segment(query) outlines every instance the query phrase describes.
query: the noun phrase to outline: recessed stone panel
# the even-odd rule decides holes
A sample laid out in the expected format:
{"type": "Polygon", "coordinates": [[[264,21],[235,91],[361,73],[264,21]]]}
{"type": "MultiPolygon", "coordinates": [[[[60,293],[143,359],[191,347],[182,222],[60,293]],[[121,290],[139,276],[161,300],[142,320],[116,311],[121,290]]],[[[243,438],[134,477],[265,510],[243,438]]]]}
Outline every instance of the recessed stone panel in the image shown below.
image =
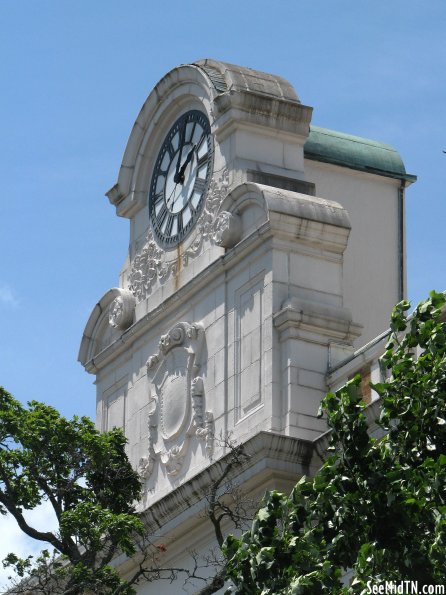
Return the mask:
{"type": "Polygon", "coordinates": [[[235,360],[236,374],[235,397],[235,415],[236,421],[241,419],[262,402],[262,357],[263,347],[262,326],[263,316],[264,280],[262,275],[254,279],[236,292],[235,300],[236,316],[235,326],[236,342],[235,360]]]}

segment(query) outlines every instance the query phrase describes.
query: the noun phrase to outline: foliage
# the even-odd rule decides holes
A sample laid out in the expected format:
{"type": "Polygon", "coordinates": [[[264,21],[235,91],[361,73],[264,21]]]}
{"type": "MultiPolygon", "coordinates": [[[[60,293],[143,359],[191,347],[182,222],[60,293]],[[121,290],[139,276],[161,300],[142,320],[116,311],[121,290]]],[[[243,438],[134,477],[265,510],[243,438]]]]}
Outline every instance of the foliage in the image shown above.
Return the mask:
{"type": "Polygon", "coordinates": [[[36,560],[29,558],[22,560],[12,553],[6,558],[5,565],[13,566],[18,576],[32,582],[33,592],[50,593],[133,593],[127,583],[123,583],[110,562],[119,551],[131,556],[136,552],[135,536],[143,534],[143,524],[134,512],[133,505],[140,495],[141,488],[139,478],[130,465],[125,452],[126,438],[118,428],[101,434],[87,417],[66,420],[52,407],[33,401],[25,407],[0,387],[0,513],[14,516],[20,527],[28,536],[50,544],[54,549],[54,555],[44,550],[36,560]],[[30,525],[25,512],[34,509],[44,502],[50,502],[59,526],[56,531],[41,531],[30,525]]]}
{"type": "Polygon", "coordinates": [[[369,592],[367,582],[414,580],[421,586],[444,583],[446,576],[444,560],[446,556],[446,325],[441,320],[441,310],[445,302],[444,295],[432,292],[429,299],[419,305],[408,320],[405,315],[410,306],[405,300],[395,307],[391,320],[391,334],[381,361],[382,368],[390,371],[389,380],[372,386],[381,396],[382,411],[378,424],[382,430],[380,438],[370,437],[362,400],[358,390],[360,376],[356,377],[335,394],[329,393],[322,403],[331,431],[328,459],[314,478],[301,478],[289,496],[276,492],[267,495],[249,530],[239,538],[229,537],[223,547],[228,558],[227,573],[235,585],[229,592],[246,595],[369,592]],[[349,588],[341,580],[347,569],[352,579],[349,588]]]}
{"type": "MultiPolygon", "coordinates": [[[[161,560],[167,548],[149,535],[146,527],[133,506],[141,495],[141,484],[125,453],[126,438],[119,428],[101,434],[88,417],[65,419],[52,407],[33,401],[26,408],[0,386],[0,514],[11,513],[27,535],[52,546],[52,551],[43,550],[38,557],[19,558],[15,553],[9,553],[3,565],[12,567],[16,574],[8,593],[18,595],[33,593],[71,595],[90,593],[102,595],[130,595],[135,592],[133,587],[142,580],[149,582],[161,580],[176,581],[181,574],[185,582],[202,586],[198,593],[208,595],[220,589],[224,583],[224,562],[219,548],[200,557],[192,551],[190,562],[186,567],[164,567],[161,560]],[[26,511],[32,510],[45,502],[50,503],[58,523],[55,530],[38,530],[30,524],[26,511]],[[123,580],[113,563],[121,553],[133,559],[132,569],[123,580]]],[[[234,528],[246,527],[252,518],[255,507],[232,480],[233,470],[244,465],[248,458],[242,445],[237,446],[227,437],[219,442],[228,452],[218,476],[202,494],[206,503],[206,515],[213,527],[219,547],[223,542],[222,524],[230,522],[234,528]]]]}

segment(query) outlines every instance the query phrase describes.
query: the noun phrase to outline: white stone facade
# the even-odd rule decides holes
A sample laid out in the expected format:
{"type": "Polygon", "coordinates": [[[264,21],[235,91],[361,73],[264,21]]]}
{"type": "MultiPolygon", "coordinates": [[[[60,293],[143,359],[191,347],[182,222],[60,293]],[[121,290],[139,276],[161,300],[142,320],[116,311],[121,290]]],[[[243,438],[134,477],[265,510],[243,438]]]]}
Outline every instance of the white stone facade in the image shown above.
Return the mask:
{"type": "MultiPolygon", "coordinates": [[[[291,85],[282,78],[210,60],[175,68],[162,79],[148,97],[133,127],[116,184],[107,194],[118,215],[131,219],[130,253],[120,276],[120,287],[109,290],[95,306],[84,332],[79,357],[87,371],[97,376],[97,424],[103,431],[115,426],[123,427],[129,442],[129,456],[143,478],[145,488],[140,510],[162,540],[176,540],[163,564],[184,557],[183,539],[200,551],[213,540],[209,527],[195,516],[205,506],[199,497],[228,454],[217,437],[230,435],[252,453],[251,463],[240,475],[248,490],[260,494],[268,487],[289,487],[299,474],[310,472],[315,463],[314,446],[326,428],[316,416],[319,405],[330,384],[329,369],[353,354],[354,349],[385,329],[392,305],[398,301],[404,279],[404,229],[401,204],[406,178],[306,157],[304,147],[309,137],[312,108],[301,104],[291,85]],[[215,148],[212,180],[203,211],[192,233],[176,247],[167,251],[157,244],[149,222],[147,197],[153,165],[164,134],[181,113],[197,108],[209,117],[215,148]],[[368,298],[376,293],[378,280],[380,300],[368,298]]],[[[174,593],[168,585],[156,585],[157,593],[174,593]]],[[[140,593],[151,593],[153,586],[141,586],[140,593]]]]}

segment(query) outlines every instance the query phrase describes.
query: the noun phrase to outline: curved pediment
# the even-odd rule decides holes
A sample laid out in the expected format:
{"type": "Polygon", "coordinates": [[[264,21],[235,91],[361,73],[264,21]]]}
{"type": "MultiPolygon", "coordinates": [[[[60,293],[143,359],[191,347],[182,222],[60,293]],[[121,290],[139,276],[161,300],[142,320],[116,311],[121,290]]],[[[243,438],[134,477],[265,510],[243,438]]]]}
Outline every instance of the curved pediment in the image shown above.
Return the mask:
{"type": "Polygon", "coordinates": [[[135,295],[137,319],[172,295],[239,241],[241,231],[236,216],[219,215],[222,203],[230,191],[248,180],[295,187],[299,185],[303,176],[303,146],[308,134],[311,109],[301,103],[291,84],[282,77],[214,60],[206,59],[174,68],[161,79],[147,98],[131,131],[116,184],[107,194],[118,215],[133,219],[130,230],[129,259],[121,274],[122,283],[135,295]],[[188,185],[180,181],[179,173],[194,160],[193,127],[189,131],[188,142],[192,148],[180,168],[183,145],[179,129],[174,128],[188,115],[199,111],[207,121],[210,142],[204,156],[207,161],[206,175],[190,165],[188,185]]]}
{"type": "Polygon", "coordinates": [[[126,147],[117,182],[107,193],[110,202],[116,206],[118,215],[130,218],[143,207],[145,203],[148,182],[145,175],[147,169],[146,164],[153,159],[152,151],[158,140],[157,133],[172,116],[183,109],[205,109],[213,125],[220,119],[219,128],[228,128],[228,114],[232,113],[229,121],[254,118],[258,126],[260,118],[265,126],[280,126],[280,121],[284,120],[288,129],[289,122],[295,120],[297,129],[293,131],[307,135],[311,109],[302,105],[292,85],[282,77],[210,59],[204,59],[193,63],[176,67],[164,76],[154,88],[143,105],[133,127],[126,147]]]}
{"type": "Polygon", "coordinates": [[[85,366],[88,371],[94,371],[94,364],[92,364],[94,357],[121,336],[122,332],[128,328],[132,323],[135,303],[134,297],[130,291],[119,288],[112,288],[106,292],[93,309],[84,330],[79,351],[78,360],[85,366]]]}
{"type": "Polygon", "coordinates": [[[159,139],[159,130],[163,130],[172,115],[182,109],[204,108],[210,114],[213,99],[218,93],[205,70],[194,64],[177,66],[164,76],[156,85],[144,103],[134,124],[127,143],[119,173],[117,182],[107,193],[110,202],[116,206],[118,215],[131,218],[145,204],[148,181],[145,174],[151,169],[146,167],[154,158],[154,147],[159,139]]]}

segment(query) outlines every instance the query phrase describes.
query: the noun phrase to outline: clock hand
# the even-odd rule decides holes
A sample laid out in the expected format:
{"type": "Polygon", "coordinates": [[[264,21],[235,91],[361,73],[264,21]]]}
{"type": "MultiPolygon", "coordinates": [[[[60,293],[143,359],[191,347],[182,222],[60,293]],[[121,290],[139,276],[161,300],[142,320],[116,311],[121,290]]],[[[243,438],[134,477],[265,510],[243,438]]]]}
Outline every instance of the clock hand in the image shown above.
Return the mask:
{"type": "MultiPolygon", "coordinates": [[[[191,160],[194,152],[196,148],[196,145],[194,145],[189,152],[184,163],[177,174],[175,174],[174,179],[175,185],[170,195],[166,201],[166,205],[169,209],[173,208],[176,202],[179,197],[174,197],[174,196],[178,183],[184,184],[184,173],[188,164],[191,160]],[[173,196],[172,204],[169,203],[173,196]]],[[[182,150],[182,146],[180,152],[180,154],[182,150]]]]}
{"type": "Polygon", "coordinates": [[[184,146],[185,137],[186,121],[184,121],[181,131],[180,140],[180,148],[174,176],[174,182],[177,184],[180,180],[179,176],[181,159],[182,157],[182,150],[184,146]]]}
{"type": "Polygon", "coordinates": [[[174,195],[177,187],[177,183],[175,183],[175,185],[171,193],[165,202],[168,209],[171,209],[174,205],[176,200],[174,197],[173,202],[170,206],[169,203],[170,201],[174,195]]]}
{"type": "Polygon", "coordinates": [[[194,152],[196,148],[196,145],[194,145],[189,152],[184,163],[181,167],[178,174],[178,181],[182,184],[184,184],[184,174],[187,166],[191,160],[194,152]]]}

